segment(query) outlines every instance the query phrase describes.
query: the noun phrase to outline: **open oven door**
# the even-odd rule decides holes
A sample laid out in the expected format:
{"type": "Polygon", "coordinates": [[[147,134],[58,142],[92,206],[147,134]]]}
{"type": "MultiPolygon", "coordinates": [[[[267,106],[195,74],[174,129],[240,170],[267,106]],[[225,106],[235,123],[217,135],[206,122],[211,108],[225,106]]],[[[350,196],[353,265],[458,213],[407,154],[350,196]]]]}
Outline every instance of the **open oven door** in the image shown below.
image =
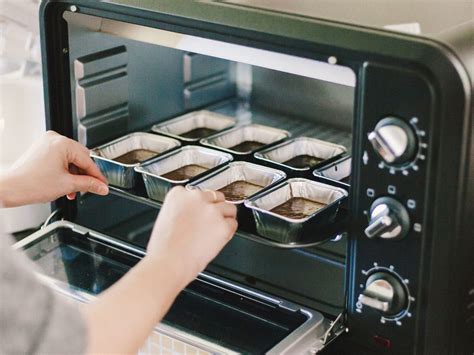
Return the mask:
{"type": "MultiPolygon", "coordinates": [[[[157,325],[142,349],[141,353],[184,353],[188,354],[241,353],[260,353],[289,354],[316,353],[345,328],[337,321],[331,322],[319,312],[303,308],[296,305],[227,281],[209,274],[203,273],[183,290],[162,322],[157,325]]],[[[62,220],[52,223],[16,244],[15,248],[24,250],[40,269],[39,278],[61,294],[80,302],[89,302],[119,279],[145,255],[145,250],[127,243],[67,221],[62,220]]]]}

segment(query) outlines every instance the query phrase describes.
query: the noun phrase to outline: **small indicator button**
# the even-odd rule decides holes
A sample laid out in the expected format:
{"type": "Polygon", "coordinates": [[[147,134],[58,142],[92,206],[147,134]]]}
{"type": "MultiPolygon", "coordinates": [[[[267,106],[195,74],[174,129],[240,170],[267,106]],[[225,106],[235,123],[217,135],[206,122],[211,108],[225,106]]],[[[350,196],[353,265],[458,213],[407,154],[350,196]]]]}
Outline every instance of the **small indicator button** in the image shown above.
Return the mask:
{"type": "Polygon", "coordinates": [[[407,207],[411,209],[415,209],[416,207],[416,201],[412,199],[409,199],[407,202],[407,207]]]}

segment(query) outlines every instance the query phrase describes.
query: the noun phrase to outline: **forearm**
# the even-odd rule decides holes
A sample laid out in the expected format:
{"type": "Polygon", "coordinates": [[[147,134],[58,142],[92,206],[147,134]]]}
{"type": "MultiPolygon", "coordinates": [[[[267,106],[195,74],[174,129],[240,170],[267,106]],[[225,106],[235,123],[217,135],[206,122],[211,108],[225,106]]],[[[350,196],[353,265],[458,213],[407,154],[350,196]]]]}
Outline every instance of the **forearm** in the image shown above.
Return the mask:
{"type": "Polygon", "coordinates": [[[179,266],[175,260],[149,260],[145,258],[118,282],[106,291],[93,303],[83,308],[89,331],[88,353],[136,353],[150,334],[153,328],[163,318],[177,295],[184,286],[182,276],[178,274],[179,266]]]}
{"type": "Polygon", "coordinates": [[[0,205],[7,208],[12,207],[17,207],[27,202],[21,201],[23,200],[27,201],[22,197],[22,192],[20,187],[16,178],[8,173],[0,175],[0,205]]]}

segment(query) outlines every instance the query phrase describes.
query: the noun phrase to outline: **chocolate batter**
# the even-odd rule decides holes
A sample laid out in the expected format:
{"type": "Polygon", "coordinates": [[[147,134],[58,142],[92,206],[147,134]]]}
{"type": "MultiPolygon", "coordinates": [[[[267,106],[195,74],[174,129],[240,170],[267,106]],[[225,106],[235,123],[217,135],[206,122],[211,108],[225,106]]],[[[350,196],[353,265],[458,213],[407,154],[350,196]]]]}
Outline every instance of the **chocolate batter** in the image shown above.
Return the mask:
{"type": "Polygon", "coordinates": [[[260,142],[254,141],[244,141],[232,147],[228,148],[228,149],[239,152],[247,152],[256,150],[264,146],[265,144],[260,142]]]}
{"type": "Polygon", "coordinates": [[[190,164],[192,165],[186,165],[162,175],[161,176],[168,179],[175,181],[181,181],[190,179],[208,170],[208,168],[198,165],[190,164]]]}
{"type": "Polygon", "coordinates": [[[114,160],[120,163],[125,164],[135,164],[149,159],[159,154],[156,152],[144,149],[137,149],[126,153],[113,159],[114,160]]]}
{"type": "Polygon", "coordinates": [[[215,133],[217,131],[215,130],[210,128],[204,127],[198,127],[187,132],[180,134],[181,137],[190,139],[203,138],[209,136],[215,133]]]}
{"type": "Polygon", "coordinates": [[[294,197],[270,210],[272,212],[278,214],[282,216],[294,219],[301,219],[306,217],[326,206],[326,204],[321,203],[304,198],[298,197],[294,197]]]}
{"type": "Polygon", "coordinates": [[[307,167],[311,168],[323,161],[323,159],[308,155],[298,155],[284,162],[283,163],[283,164],[288,165],[292,167],[301,169],[303,168],[307,168],[307,167]]]}
{"type": "Polygon", "coordinates": [[[228,185],[218,190],[218,191],[222,192],[225,196],[226,201],[241,201],[247,198],[263,188],[263,186],[251,183],[241,180],[235,181],[228,185]]]}

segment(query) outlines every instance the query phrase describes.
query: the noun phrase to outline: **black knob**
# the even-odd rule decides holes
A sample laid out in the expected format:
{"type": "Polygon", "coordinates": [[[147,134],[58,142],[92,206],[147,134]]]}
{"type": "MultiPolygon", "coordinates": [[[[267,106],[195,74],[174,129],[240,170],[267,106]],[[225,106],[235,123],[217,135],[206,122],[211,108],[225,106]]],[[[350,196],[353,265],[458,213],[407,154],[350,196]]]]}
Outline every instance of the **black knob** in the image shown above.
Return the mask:
{"type": "Polygon", "coordinates": [[[366,237],[373,238],[377,237],[384,239],[402,239],[407,233],[410,226],[410,219],[407,210],[401,203],[394,199],[389,197],[381,197],[374,201],[370,210],[370,221],[368,226],[365,230],[366,237]]]}
{"type": "Polygon", "coordinates": [[[407,305],[407,292],[399,279],[395,276],[387,272],[377,272],[369,276],[367,280],[365,289],[359,296],[358,301],[364,305],[377,310],[387,316],[394,316],[400,313],[407,305]]]}
{"type": "Polygon", "coordinates": [[[379,121],[374,130],[368,134],[368,138],[374,149],[382,158],[387,164],[396,165],[404,164],[409,161],[414,157],[416,149],[416,136],[412,128],[400,118],[392,117],[387,117],[379,121]]]}

